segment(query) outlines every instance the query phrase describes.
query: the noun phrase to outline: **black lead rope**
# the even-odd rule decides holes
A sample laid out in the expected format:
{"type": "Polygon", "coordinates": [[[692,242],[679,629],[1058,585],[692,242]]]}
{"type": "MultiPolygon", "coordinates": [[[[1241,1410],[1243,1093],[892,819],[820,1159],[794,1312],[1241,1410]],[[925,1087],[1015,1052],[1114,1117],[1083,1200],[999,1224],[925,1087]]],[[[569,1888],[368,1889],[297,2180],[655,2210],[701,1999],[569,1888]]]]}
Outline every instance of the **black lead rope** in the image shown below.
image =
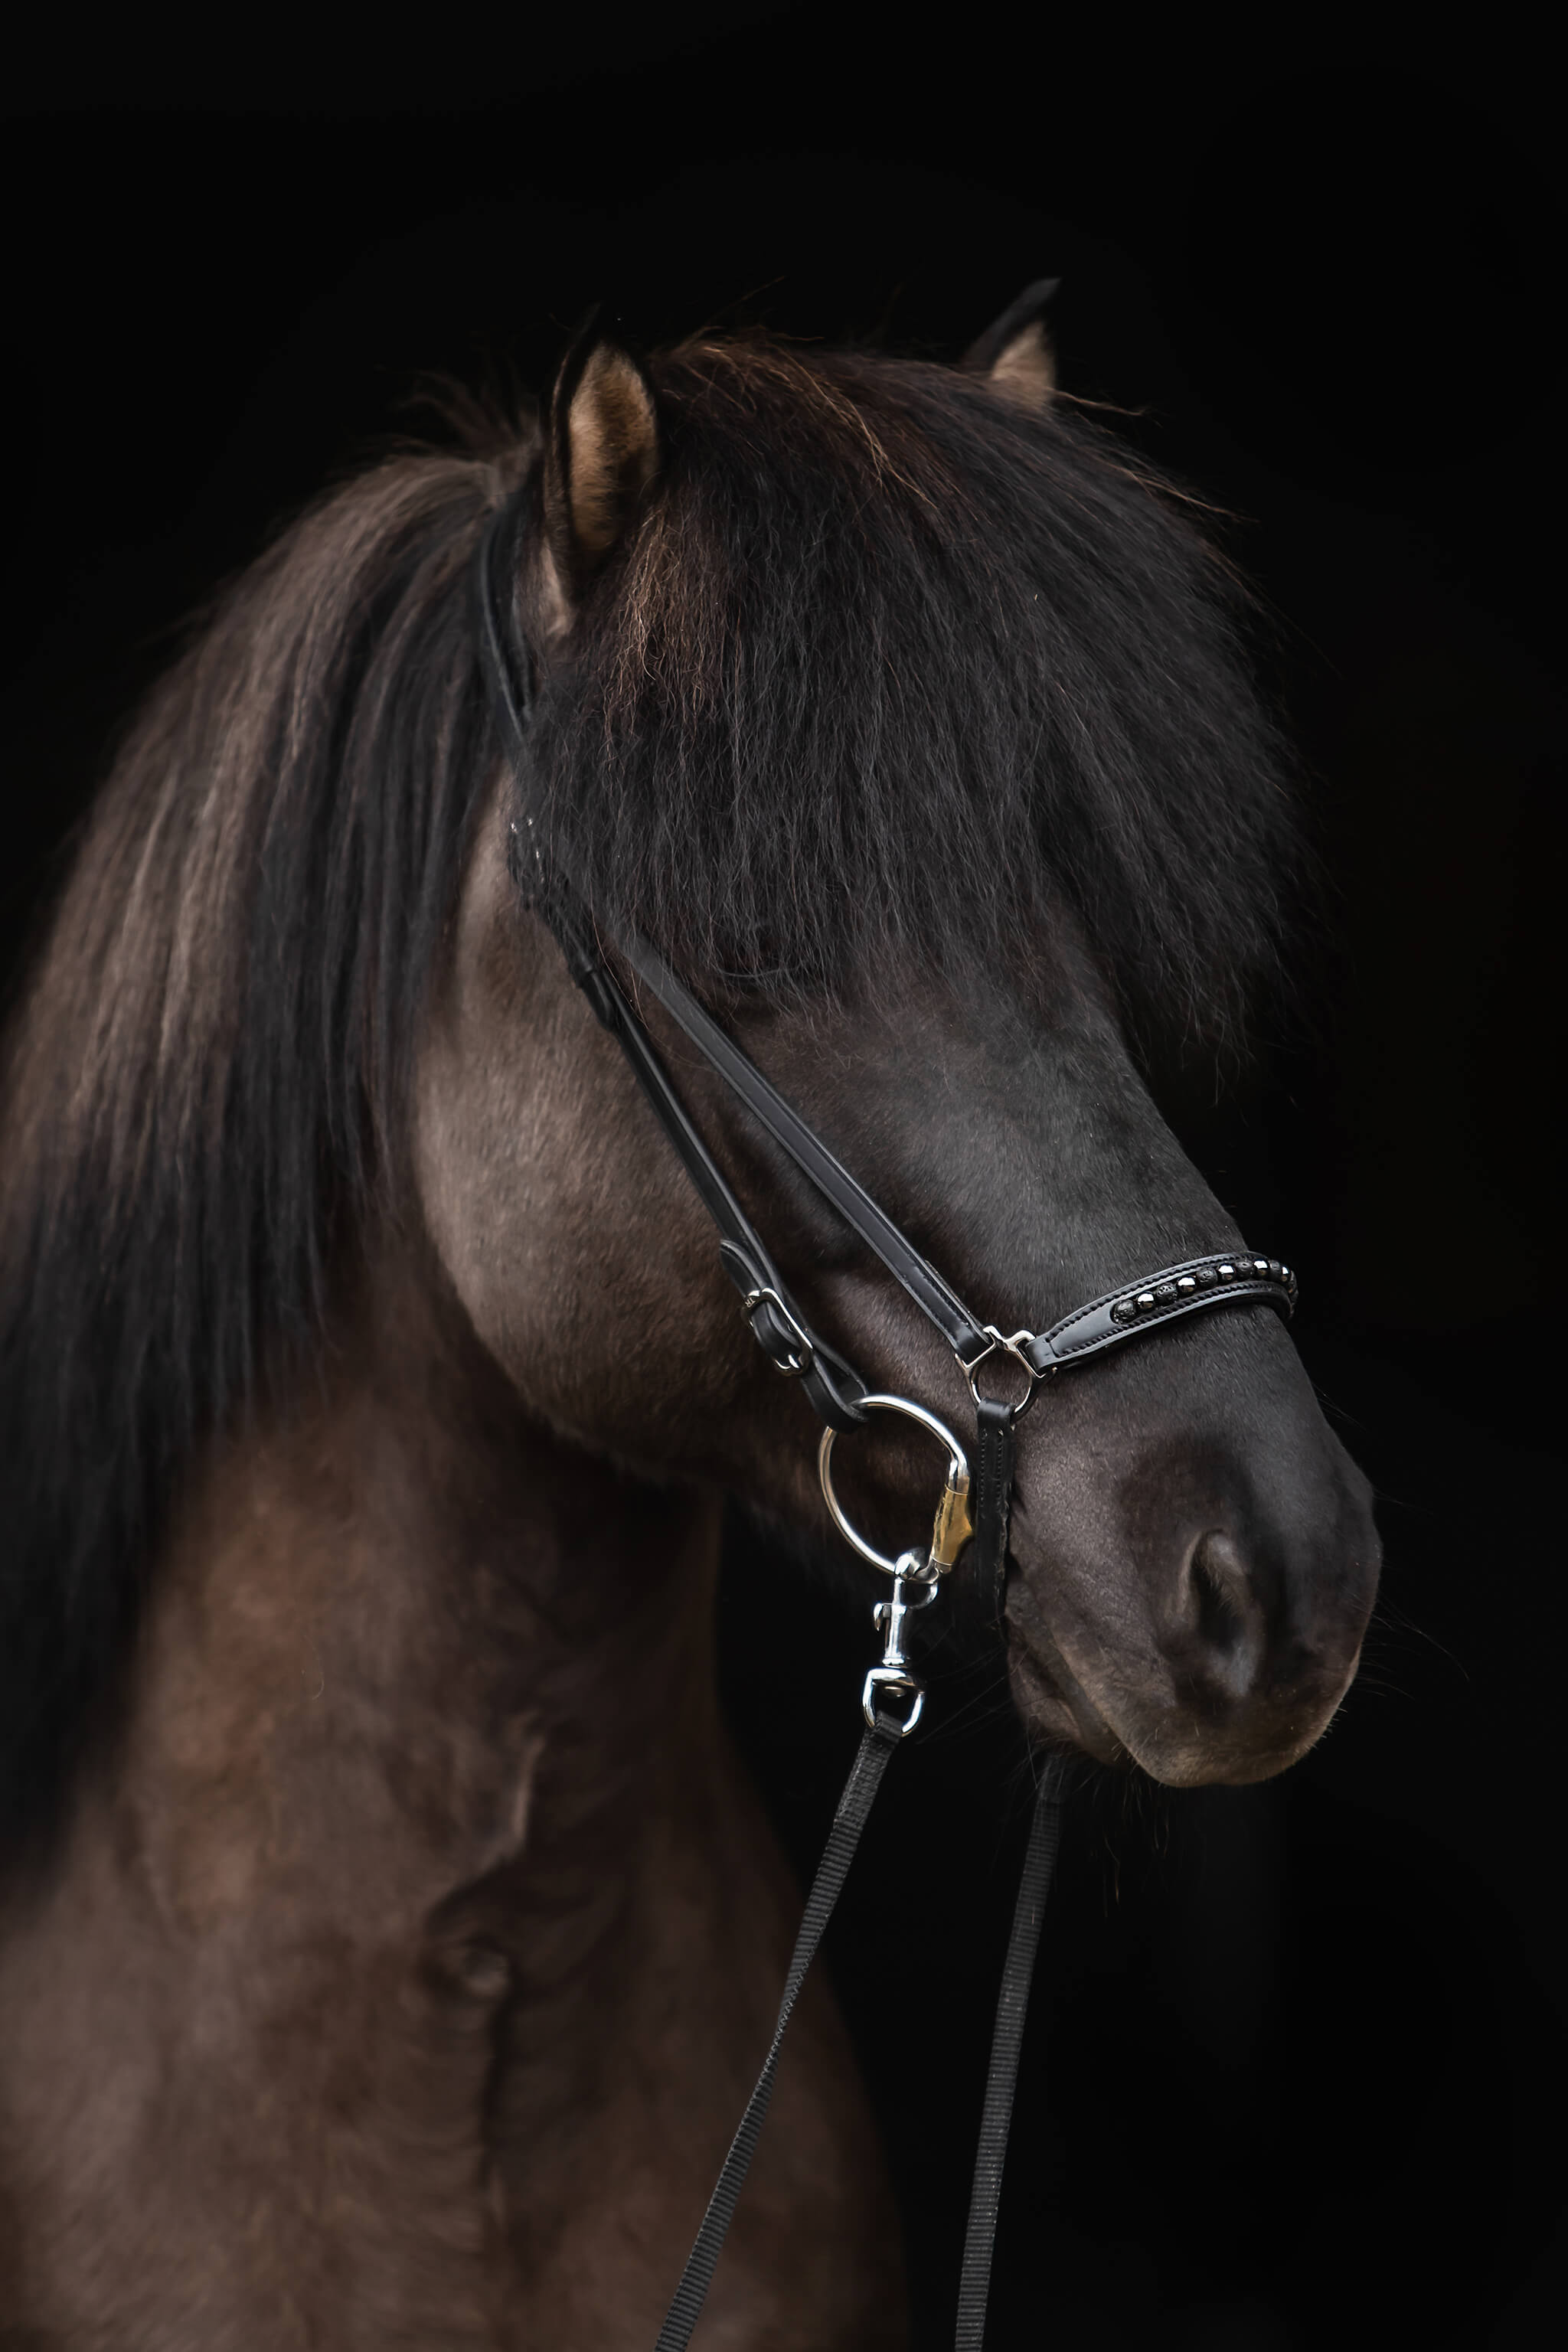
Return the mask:
{"type": "Polygon", "coordinates": [[[772,2095],[784,2034],[804,1981],[836,1905],[885,1770],[903,1735],[897,1718],[881,1717],[865,1731],[812,1885],[795,1946],[772,2042],[758,2079],[736,2132],[656,2344],[655,2352],[684,2352],[701,2311],[759,2138],[772,2095]]]}
{"type": "MultiPolygon", "coordinates": [[[[658,2337],[654,2352],[686,2352],[708,2294],[770,2105],[785,2031],[842,1887],[889,1762],[904,1735],[897,1718],[880,1717],[863,1736],[805,1905],[769,2049],[658,2337]]],[[[1000,2194],[1031,1982],[1059,1839],[1060,1767],[1047,1761],[1039,1782],[999,1993],[975,2161],[959,2294],[955,2352],[982,2352],[1000,2194]]]]}
{"type": "Polygon", "coordinates": [[[959,2294],[954,2352],[982,2352],[999,2201],[1030,1988],[1060,1835],[1060,1766],[1053,1759],[1046,1762],[1038,1788],[999,1993],[973,2181],[959,2294]]]}
{"type": "MultiPolygon", "coordinates": [[[[959,2293],[955,2352],[983,2352],[994,2245],[1013,2105],[1030,1990],[1060,1832],[1060,1767],[1053,1759],[1046,1764],[1039,1782],[999,1992],[973,2174],[959,2293]]],[[[888,1763],[903,1737],[897,1720],[882,1718],[865,1732],[805,1905],[770,2047],[658,2337],[654,2352],[685,2352],[704,2304],[766,2117],[786,2027],[845,1880],[888,1763]]]]}
{"type": "MultiPolygon", "coordinates": [[[[621,958],[760,1123],[883,1264],[950,1345],[975,1398],[979,1442],[964,1574],[1002,1633],[1016,1419],[1044,1381],[1173,1319],[1213,1307],[1265,1303],[1289,1318],[1296,1303],[1297,1283],[1288,1265],[1245,1252],[1218,1253],[1174,1265],[1087,1302],[1039,1334],[985,1326],[692,995],[651,944],[637,935],[620,943],[621,958]],[[984,1397],[975,1382],[981,1365],[999,1352],[1027,1380],[1027,1395],[1013,1402],[984,1397]]],[[[625,1053],[637,1081],[719,1232],[721,1262],[738,1291],[752,1334],[779,1370],[796,1379],[831,1431],[859,1429],[878,1403],[931,1419],[907,1401],[871,1398],[858,1371],[814,1331],[683,1105],[647,1030],[610,964],[591,908],[545,855],[535,815],[524,798],[513,833],[516,874],[559,943],[571,975],[625,1053]]],[[[770,2050],[658,2342],[658,2352],[679,2352],[695,2327],[763,2122],[787,2021],[845,1877],[892,1748],[915,1722],[874,1715],[863,1740],[808,1899],[770,2050]]],[[[1032,1968],[1057,1845],[1060,1808],[1055,1768],[1047,1767],[1038,1796],[1000,1995],[964,2254],[957,2352],[980,2352],[1005,2147],[1032,1968]]],[[[521,792],[531,686],[526,650],[518,641],[514,609],[520,552],[531,489],[526,485],[498,510],[481,535],[471,576],[475,629],[490,703],[521,792]]],[[[921,1704],[920,1685],[900,1668],[892,1678],[921,1704]]]]}

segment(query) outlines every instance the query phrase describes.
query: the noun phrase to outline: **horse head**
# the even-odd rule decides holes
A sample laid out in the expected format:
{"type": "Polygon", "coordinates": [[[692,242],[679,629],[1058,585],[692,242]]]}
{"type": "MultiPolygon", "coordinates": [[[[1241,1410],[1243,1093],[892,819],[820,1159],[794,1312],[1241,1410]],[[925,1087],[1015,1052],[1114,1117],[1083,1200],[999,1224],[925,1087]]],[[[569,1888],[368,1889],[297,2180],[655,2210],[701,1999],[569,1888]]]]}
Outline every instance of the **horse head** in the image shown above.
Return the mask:
{"type": "MultiPolygon", "coordinates": [[[[489,762],[452,930],[427,1003],[414,1095],[414,1169],[426,1230],[472,1324],[531,1412],[578,1444],[645,1474],[726,1490],[814,1538],[826,1534],[810,1404],[752,1345],[704,1213],[615,1045],[573,983],[536,898],[540,870],[570,872],[594,909],[613,970],[618,940],[647,935],[926,1256],[1002,1329],[1036,1329],[1151,1267],[1240,1246],[1243,1236],[1160,1117],[1136,1049],[1162,1026],[1225,1037],[1268,960],[1293,851],[1278,749],[1245,676],[1222,571],[1175,499],[1058,400],[1034,299],[977,343],[966,368],[700,342],[647,362],[595,328],[581,338],[503,483],[525,512],[509,586],[534,688],[523,760],[489,762]]],[[[1280,1318],[1257,1303],[1191,1318],[1048,1381],[1020,1421],[1005,1628],[1011,1691],[1031,1734],[1181,1783],[1256,1780],[1286,1767],[1321,1735],[1353,1676],[1379,1562],[1367,1485],[1327,1425],[1280,1318]]],[[[820,1331],[879,1388],[920,1401],[956,1430],[972,1424],[965,1378],[927,1324],[620,963],[697,1128],[820,1331]]],[[[917,1538],[934,1477],[929,1441],[882,1428],[840,1449],[859,1510],[894,1549],[917,1538]]],[[[977,1613],[959,1563],[951,1607],[977,1613]]]]}

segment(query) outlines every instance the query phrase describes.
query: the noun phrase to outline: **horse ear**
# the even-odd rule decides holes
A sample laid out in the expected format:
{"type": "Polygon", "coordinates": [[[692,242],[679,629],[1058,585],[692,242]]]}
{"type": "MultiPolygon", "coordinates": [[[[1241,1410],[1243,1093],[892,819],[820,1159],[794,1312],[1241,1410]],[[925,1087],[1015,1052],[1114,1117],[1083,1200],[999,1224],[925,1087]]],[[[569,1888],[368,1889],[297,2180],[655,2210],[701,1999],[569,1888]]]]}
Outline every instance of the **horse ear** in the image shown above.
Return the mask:
{"type": "Polygon", "coordinates": [[[573,606],[628,528],[658,467],[661,450],[654,388],[640,360],[591,320],[563,361],[551,400],[546,431],[542,493],[546,540],[565,605],[573,606]]]}
{"type": "Polygon", "coordinates": [[[966,351],[962,364],[966,371],[984,374],[995,389],[1024,405],[1042,411],[1048,405],[1057,385],[1055,360],[1039,315],[1058,289],[1059,278],[1043,278],[1029,285],[966,351]]]}

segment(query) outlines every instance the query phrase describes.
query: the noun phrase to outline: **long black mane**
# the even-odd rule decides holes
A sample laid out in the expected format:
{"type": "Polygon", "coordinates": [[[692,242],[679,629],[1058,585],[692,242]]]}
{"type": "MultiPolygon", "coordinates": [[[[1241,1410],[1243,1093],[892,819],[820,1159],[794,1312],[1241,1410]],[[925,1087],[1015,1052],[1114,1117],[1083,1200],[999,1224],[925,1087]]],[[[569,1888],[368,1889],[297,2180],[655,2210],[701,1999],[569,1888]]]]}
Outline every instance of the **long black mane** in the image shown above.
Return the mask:
{"type": "MultiPolygon", "coordinates": [[[[1279,751],[1237,649],[1225,570],[1172,500],[1108,437],[1061,407],[1037,417],[955,372],[866,355],[803,355],[764,343],[688,346],[654,362],[667,439],[661,481],[628,546],[594,592],[572,659],[544,687],[534,730],[535,781],[560,852],[612,926],[637,922],[700,983],[739,977],[786,995],[841,987],[899,955],[1002,964],[1063,897],[1078,909],[1136,1025],[1224,1039],[1272,955],[1279,883],[1292,859],[1279,751]]],[[[331,494],[287,531],[221,599],[131,733],[95,812],[10,1044],[5,1085],[6,1197],[0,1217],[0,1808],[16,1831],[47,1822],[125,1646],[171,1485],[189,1448],[239,1411],[259,1377],[308,1359],[356,1237],[398,1198],[408,1075],[430,968],[453,905],[479,789],[495,759],[469,623],[466,574],[483,520],[531,462],[538,434],[526,421],[451,454],[403,454],[331,494]]]]}
{"type": "Polygon", "coordinates": [[[535,718],[536,776],[563,855],[614,923],[652,930],[697,979],[729,972],[783,990],[834,988],[906,956],[1000,969],[1062,893],[1079,908],[1137,1031],[1225,1042],[1274,956],[1281,882],[1292,865],[1280,751],[1236,644],[1231,576],[1175,501],[1111,438],[1060,406],[1039,415],[957,370],[876,357],[698,344],[668,355],[654,371],[668,444],[657,501],[585,614],[577,661],[555,673],[535,718]]]}

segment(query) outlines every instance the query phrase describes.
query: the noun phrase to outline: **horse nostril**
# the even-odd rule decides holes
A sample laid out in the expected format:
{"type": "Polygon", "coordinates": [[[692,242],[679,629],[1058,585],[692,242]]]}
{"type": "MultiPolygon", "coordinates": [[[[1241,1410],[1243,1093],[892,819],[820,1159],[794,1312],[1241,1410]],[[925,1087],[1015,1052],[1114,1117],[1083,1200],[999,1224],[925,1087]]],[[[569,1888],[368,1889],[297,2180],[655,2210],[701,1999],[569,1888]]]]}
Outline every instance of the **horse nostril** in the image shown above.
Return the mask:
{"type": "Polygon", "coordinates": [[[1200,1536],[1190,1551],[1183,1574],[1185,1626],[1205,1675],[1217,1681],[1232,1695],[1239,1697],[1251,1689],[1262,1660],[1266,1636],[1265,1614],[1248,1570],[1233,1538],[1216,1528],[1200,1536]]]}

